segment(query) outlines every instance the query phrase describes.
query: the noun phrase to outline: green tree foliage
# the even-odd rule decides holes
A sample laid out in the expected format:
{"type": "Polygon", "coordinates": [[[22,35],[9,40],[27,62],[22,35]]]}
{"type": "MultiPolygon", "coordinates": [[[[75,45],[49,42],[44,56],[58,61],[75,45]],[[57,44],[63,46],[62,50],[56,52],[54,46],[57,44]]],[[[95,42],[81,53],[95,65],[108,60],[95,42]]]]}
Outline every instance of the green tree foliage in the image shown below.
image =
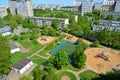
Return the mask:
{"type": "Polygon", "coordinates": [[[43,80],[44,74],[45,73],[38,68],[36,68],[33,72],[33,74],[34,80],[43,80]]]}
{"type": "Polygon", "coordinates": [[[57,33],[55,29],[54,28],[50,28],[48,32],[49,35],[52,36],[56,36],[56,32],[57,33]]]}
{"type": "Polygon", "coordinates": [[[93,47],[99,47],[100,44],[98,40],[97,39],[96,41],[89,46],[93,47]]]}
{"type": "Polygon", "coordinates": [[[111,14],[107,16],[106,19],[109,20],[114,20],[114,15],[111,14]]]}
{"type": "Polygon", "coordinates": [[[51,25],[55,30],[59,30],[60,22],[58,19],[54,19],[53,21],[52,19],[52,24],[51,25]]]}
{"type": "Polygon", "coordinates": [[[11,57],[10,50],[9,46],[8,39],[7,37],[2,37],[0,34],[0,75],[7,74],[8,74],[9,70],[10,72],[11,66],[11,60],[10,62],[11,57]]]}
{"type": "Polygon", "coordinates": [[[105,19],[106,17],[106,16],[103,12],[100,16],[101,19],[105,19]]]}
{"type": "Polygon", "coordinates": [[[102,75],[104,74],[100,74],[100,77],[92,79],[93,80],[119,80],[120,78],[120,72],[117,73],[113,72],[107,72],[109,73],[102,75]]]}
{"type": "Polygon", "coordinates": [[[33,80],[28,76],[24,76],[19,79],[21,80],[33,80]]]}
{"type": "Polygon", "coordinates": [[[86,59],[86,55],[84,53],[85,46],[82,46],[85,44],[79,44],[79,45],[76,49],[75,53],[73,55],[73,66],[78,67],[76,68],[81,68],[85,65],[86,59]]]}
{"type": "Polygon", "coordinates": [[[64,67],[68,64],[68,55],[63,49],[59,49],[61,50],[58,50],[57,55],[56,53],[55,57],[53,61],[55,63],[53,63],[56,68],[59,69],[63,68],[64,67]]]}
{"type": "Polygon", "coordinates": [[[12,17],[9,22],[9,24],[12,28],[12,30],[20,24],[22,23],[22,16],[18,14],[19,15],[12,16],[12,17]]]}
{"type": "Polygon", "coordinates": [[[117,20],[120,21],[120,15],[117,20]]]}

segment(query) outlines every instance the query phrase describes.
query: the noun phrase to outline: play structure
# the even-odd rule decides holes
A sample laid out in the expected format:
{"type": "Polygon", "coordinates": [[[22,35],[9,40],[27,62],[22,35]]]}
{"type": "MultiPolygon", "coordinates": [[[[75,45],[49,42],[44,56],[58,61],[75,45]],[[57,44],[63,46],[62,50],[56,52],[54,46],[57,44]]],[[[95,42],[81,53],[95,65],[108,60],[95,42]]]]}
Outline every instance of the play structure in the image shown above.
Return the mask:
{"type": "Polygon", "coordinates": [[[49,43],[55,40],[56,38],[57,37],[46,36],[42,36],[37,39],[37,40],[40,44],[44,45],[49,43]]]}
{"type": "Polygon", "coordinates": [[[101,54],[97,54],[97,57],[100,57],[107,61],[112,62],[110,58],[109,59],[109,55],[108,55],[103,51],[102,50],[101,54]]]}
{"type": "Polygon", "coordinates": [[[69,35],[68,37],[67,35],[67,39],[70,40],[73,38],[73,37],[69,35]]]}
{"type": "Polygon", "coordinates": [[[90,49],[86,49],[85,52],[85,53],[87,57],[86,62],[87,67],[91,70],[96,71],[94,72],[98,72],[98,68],[99,68],[98,64],[101,63],[102,63],[102,66],[101,66],[99,71],[102,73],[105,73],[106,71],[110,71],[112,68],[118,64],[120,64],[120,55],[115,51],[111,49],[107,48],[88,48],[90,49]]]}
{"type": "Polygon", "coordinates": [[[46,37],[42,37],[41,40],[42,41],[47,41],[46,37]]]}
{"type": "Polygon", "coordinates": [[[74,36],[67,34],[66,35],[65,40],[71,41],[72,42],[76,42],[78,38],[74,36]]]}

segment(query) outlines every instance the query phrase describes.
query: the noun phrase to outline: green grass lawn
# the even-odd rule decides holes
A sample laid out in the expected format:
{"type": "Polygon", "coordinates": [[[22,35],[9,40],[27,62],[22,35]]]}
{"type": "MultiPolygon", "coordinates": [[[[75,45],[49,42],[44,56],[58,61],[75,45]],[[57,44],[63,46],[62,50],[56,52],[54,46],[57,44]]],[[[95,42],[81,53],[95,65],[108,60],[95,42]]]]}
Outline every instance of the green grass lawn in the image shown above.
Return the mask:
{"type": "Polygon", "coordinates": [[[31,41],[27,40],[17,40],[17,42],[19,42],[24,48],[28,48],[32,47],[33,43],[31,41]]]}
{"type": "Polygon", "coordinates": [[[68,76],[71,80],[77,80],[74,74],[66,71],[62,72],[61,72],[57,74],[57,76],[58,80],[62,80],[60,79],[64,76],[68,76]]]}
{"type": "Polygon", "coordinates": [[[37,66],[39,66],[47,60],[42,58],[41,58],[37,56],[34,56],[30,59],[35,63],[39,65],[37,66]]]}
{"type": "Polygon", "coordinates": [[[90,70],[87,70],[79,74],[81,80],[93,80],[91,79],[95,78],[100,76],[96,73],[90,70]]]}
{"type": "Polygon", "coordinates": [[[69,63],[68,65],[63,68],[66,69],[71,69],[69,70],[77,71],[77,72],[81,70],[79,69],[74,67],[69,63]]]}
{"type": "Polygon", "coordinates": [[[32,47],[32,49],[27,53],[22,53],[18,52],[20,53],[15,53],[11,55],[11,61],[13,64],[22,59],[29,56],[42,48],[43,48],[43,45],[42,45],[38,43],[37,44],[33,44],[32,47]]]}
{"type": "Polygon", "coordinates": [[[46,48],[44,50],[39,53],[39,55],[47,57],[48,55],[46,53],[51,51],[52,50],[58,45],[57,42],[53,41],[52,43],[48,44],[46,48]]]}

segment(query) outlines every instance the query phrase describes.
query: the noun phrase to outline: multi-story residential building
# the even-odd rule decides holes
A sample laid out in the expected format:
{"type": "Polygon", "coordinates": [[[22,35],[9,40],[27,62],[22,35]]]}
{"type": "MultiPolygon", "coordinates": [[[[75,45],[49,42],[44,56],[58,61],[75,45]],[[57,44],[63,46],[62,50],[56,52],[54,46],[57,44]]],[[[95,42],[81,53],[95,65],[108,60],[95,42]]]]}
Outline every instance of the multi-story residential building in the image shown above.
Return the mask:
{"type": "Polygon", "coordinates": [[[2,18],[7,15],[7,11],[6,7],[2,6],[0,6],[0,18],[2,18]]]}
{"type": "Polygon", "coordinates": [[[16,15],[17,13],[16,4],[16,0],[8,0],[9,4],[10,12],[12,15],[16,15]]]}
{"type": "Polygon", "coordinates": [[[38,17],[30,17],[29,20],[30,22],[39,26],[46,25],[48,25],[50,27],[52,23],[52,20],[57,19],[60,21],[60,29],[62,29],[68,25],[69,24],[69,20],[68,19],[58,18],[52,18],[38,17]]]}
{"type": "Polygon", "coordinates": [[[39,4],[37,5],[33,5],[33,9],[48,10],[60,10],[63,5],[55,4],[39,4]]]}
{"type": "Polygon", "coordinates": [[[113,5],[115,1],[116,0],[104,0],[103,3],[103,5],[113,5]]]}
{"type": "Polygon", "coordinates": [[[93,8],[93,2],[82,2],[81,7],[81,13],[83,14],[88,12],[92,12],[93,8]]]}
{"type": "Polygon", "coordinates": [[[120,31],[120,22],[118,21],[113,21],[103,20],[98,21],[100,22],[99,25],[92,24],[92,30],[95,31],[102,30],[106,29],[112,31],[120,31]]]}
{"type": "Polygon", "coordinates": [[[120,0],[118,0],[116,1],[115,12],[120,12],[120,0]]]}
{"type": "Polygon", "coordinates": [[[73,3],[74,6],[80,6],[82,2],[93,2],[93,0],[74,0],[73,3]]]}
{"type": "Polygon", "coordinates": [[[120,12],[108,12],[105,11],[101,12],[101,14],[105,14],[107,16],[112,14],[113,15],[115,20],[117,20],[120,16],[120,12]]]}
{"type": "Polygon", "coordinates": [[[9,0],[10,11],[12,15],[20,14],[21,15],[24,17],[33,16],[33,10],[31,0],[9,0]]]}
{"type": "Polygon", "coordinates": [[[98,10],[102,10],[102,3],[95,3],[94,5],[94,9],[98,10]]]}
{"type": "Polygon", "coordinates": [[[74,11],[80,11],[80,6],[63,6],[61,9],[63,10],[74,11]]]}

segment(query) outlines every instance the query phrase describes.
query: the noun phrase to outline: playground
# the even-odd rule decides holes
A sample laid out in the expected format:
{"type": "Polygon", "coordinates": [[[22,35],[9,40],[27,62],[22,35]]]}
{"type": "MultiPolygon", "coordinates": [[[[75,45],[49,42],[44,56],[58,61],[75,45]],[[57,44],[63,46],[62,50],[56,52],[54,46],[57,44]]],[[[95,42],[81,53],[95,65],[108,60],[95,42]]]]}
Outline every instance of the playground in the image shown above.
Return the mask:
{"type": "Polygon", "coordinates": [[[64,39],[72,42],[76,42],[78,38],[69,34],[65,34],[68,36],[64,37],[66,38],[64,39]]]}
{"type": "Polygon", "coordinates": [[[47,36],[42,36],[37,39],[37,40],[40,44],[44,45],[49,43],[55,40],[56,38],[55,37],[47,36]]]}
{"type": "Polygon", "coordinates": [[[89,48],[91,49],[87,49],[85,52],[85,53],[87,56],[86,66],[87,65],[89,65],[93,71],[100,73],[106,73],[106,71],[110,71],[113,67],[120,63],[120,54],[119,54],[112,50],[107,48],[89,48]]]}

